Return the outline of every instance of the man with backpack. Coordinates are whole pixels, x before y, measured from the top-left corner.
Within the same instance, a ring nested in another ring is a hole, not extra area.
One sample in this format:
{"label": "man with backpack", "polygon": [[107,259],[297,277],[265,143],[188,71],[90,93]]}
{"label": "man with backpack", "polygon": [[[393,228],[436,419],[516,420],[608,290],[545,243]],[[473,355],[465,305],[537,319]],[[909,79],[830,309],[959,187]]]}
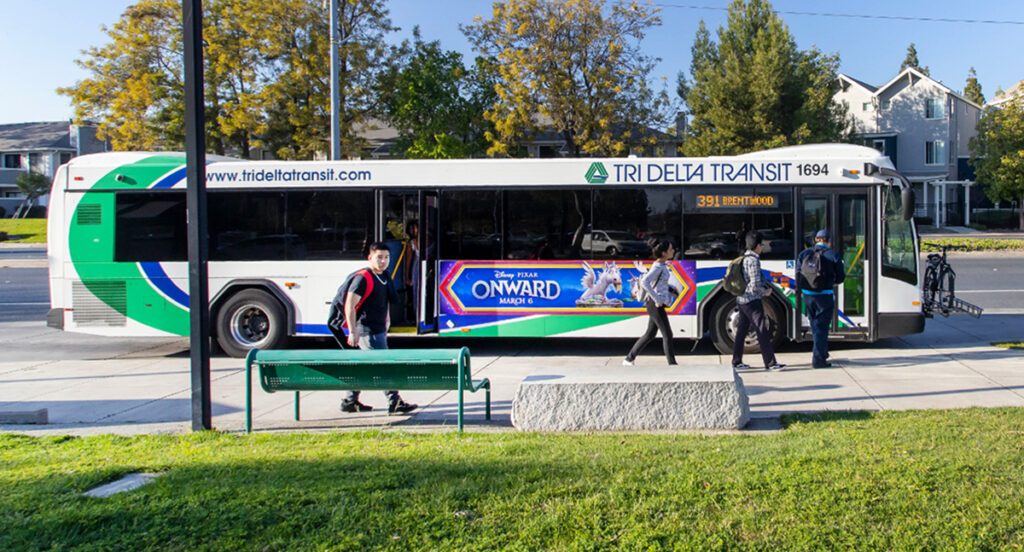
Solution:
{"label": "man with backpack", "polygon": [[[399,299],[393,283],[387,271],[390,261],[390,250],[385,242],[376,242],[369,245],[369,266],[350,275],[339,289],[331,308],[327,326],[340,344],[344,342],[351,346],[366,350],[377,349],[387,349],[387,331],[390,324],[390,305]],[[401,399],[397,390],[385,391],[389,401],[389,414],[404,414],[416,409],[418,405],[407,403]],[[358,412],[371,411],[373,407],[359,402],[359,390],[350,390],[339,407],[344,412]],[[348,336],[344,335],[343,327],[349,327]]]}
{"label": "man with backpack", "polygon": [[809,319],[813,340],[812,364],[813,368],[826,368],[832,366],[828,361],[828,339],[829,329],[835,307],[834,292],[833,288],[845,280],[845,270],[843,260],[830,248],[831,238],[829,231],[823,229],[816,233],[813,246],[801,252],[796,259],[797,273],[797,288],[801,294],[805,311]]}
{"label": "man with backpack", "polygon": [[746,282],[743,292],[737,298],[739,313],[733,349],[732,366],[736,369],[747,369],[751,367],[742,361],[745,339],[751,325],[755,330],[765,368],[770,371],[782,371],[785,365],[779,363],[775,357],[773,345],[761,297],[771,295],[771,288],[763,277],[759,257],[763,247],[761,234],[755,230],[747,233],[745,240],[746,250],[741,262],[743,278]]}

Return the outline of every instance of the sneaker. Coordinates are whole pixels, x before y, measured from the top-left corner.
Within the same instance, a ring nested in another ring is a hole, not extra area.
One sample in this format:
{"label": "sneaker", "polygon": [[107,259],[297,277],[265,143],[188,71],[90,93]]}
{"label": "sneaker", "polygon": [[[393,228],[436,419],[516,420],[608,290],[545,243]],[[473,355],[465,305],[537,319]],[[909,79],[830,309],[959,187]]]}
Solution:
{"label": "sneaker", "polygon": [[634,366],[634,361],[628,360],[629,359],[625,359],[622,361],[622,365],[627,367],[631,366]]}
{"label": "sneaker", "polygon": [[772,364],[765,368],[769,371],[777,372],[778,371],[783,371],[786,365],[775,362]]}
{"label": "sneaker", "polygon": [[824,364],[818,365],[813,365],[811,366],[815,369],[829,368],[833,366],[834,365],[830,362],[825,362]]}
{"label": "sneaker", "polygon": [[341,402],[340,409],[341,411],[350,413],[372,411],[374,407],[367,405],[363,404],[357,401],[350,401],[346,400]]}
{"label": "sneaker", "polygon": [[733,369],[740,370],[744,370],[752,368],[748,365],[742,362],[731,365],[735,368]]}
{"label": "sneaker", "polygon": [[416,404],[410,404],[400,399],[390,403],[388,411],[391,415],[401,414],[405,414],[414,410],[419,406]]}

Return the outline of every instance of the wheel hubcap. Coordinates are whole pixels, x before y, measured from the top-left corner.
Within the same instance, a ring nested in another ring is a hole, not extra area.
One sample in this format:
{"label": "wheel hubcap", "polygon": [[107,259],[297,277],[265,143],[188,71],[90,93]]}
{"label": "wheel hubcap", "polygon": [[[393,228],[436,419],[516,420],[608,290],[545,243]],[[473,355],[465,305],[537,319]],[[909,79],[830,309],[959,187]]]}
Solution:
{"label": "wheel hubcap", "polygon": [[246,304],[235,310],[231,318],[230,325],[231,336],[235,342],[247,347],[255,347],[262,343],[268,336],[270,328],[269,315],[257,304]]}

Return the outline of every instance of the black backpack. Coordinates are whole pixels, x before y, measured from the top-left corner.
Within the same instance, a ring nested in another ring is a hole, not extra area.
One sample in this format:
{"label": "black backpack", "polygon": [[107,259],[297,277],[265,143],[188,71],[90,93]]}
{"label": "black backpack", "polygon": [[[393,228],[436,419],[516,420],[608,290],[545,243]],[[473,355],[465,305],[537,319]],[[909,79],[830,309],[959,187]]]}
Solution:
{"label": "black backpack", "polygon": [[822,291],[830,287],[828,284],[828,277],[826,273],[826,264],[828,261],[824,256],[826,249],[822,247],[814,247],[809,254],[807,254],[801,262],[799,269],[799,274],[803,279],[803,288],[813,291]]}
{"label": "black backpack", "polygon": [[733,296],[740,296],[745,293],[747,286],[747,281],[744,274],[743,267],[743,262],[744,256],[740,256],[732,260],[729,264],[722,284],[724,289]]}
{"label": "black backpack", "polygon": [[348,326],[345,317],[345,311],[344,307],[348,292],[356,275],[362,275],[367,281],[368,288],[356,306],[356,311],[360,307],[370,294],[373,288],[373,279],[369,277],[369,270],[364,268],[349,274],[339,288],[331,305],[327,325],[336,335]]}

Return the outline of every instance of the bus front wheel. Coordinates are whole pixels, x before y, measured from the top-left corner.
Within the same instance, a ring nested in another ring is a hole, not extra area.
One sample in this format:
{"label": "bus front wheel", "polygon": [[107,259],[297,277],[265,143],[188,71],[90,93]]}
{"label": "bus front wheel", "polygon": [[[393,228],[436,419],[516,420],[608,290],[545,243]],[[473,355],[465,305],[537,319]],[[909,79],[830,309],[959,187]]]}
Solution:
{"label": "bus front wheel", "polygon": [[[739,310],[736,298],[729,296],[719,301],[712,315],[712,338],[716,347],[721,354],[732,355],[739,315]],[[785,316],[776,301],[765,298],[762,302],[768,323],[773,349],[777,348],[785,336]],[[744,339],[744,353],[760,353],[760,348],[756,334],[751,327]]]}
{"label": "bus front wheel", "polygon": [[267,349],[278,349],[286,340],[286,313],[280,302],[267,292],[257,289],[246,289],[230,297],[218,311],[216,323],[218,343],[224,352],[233,357],[244,357],[252,348]]}

